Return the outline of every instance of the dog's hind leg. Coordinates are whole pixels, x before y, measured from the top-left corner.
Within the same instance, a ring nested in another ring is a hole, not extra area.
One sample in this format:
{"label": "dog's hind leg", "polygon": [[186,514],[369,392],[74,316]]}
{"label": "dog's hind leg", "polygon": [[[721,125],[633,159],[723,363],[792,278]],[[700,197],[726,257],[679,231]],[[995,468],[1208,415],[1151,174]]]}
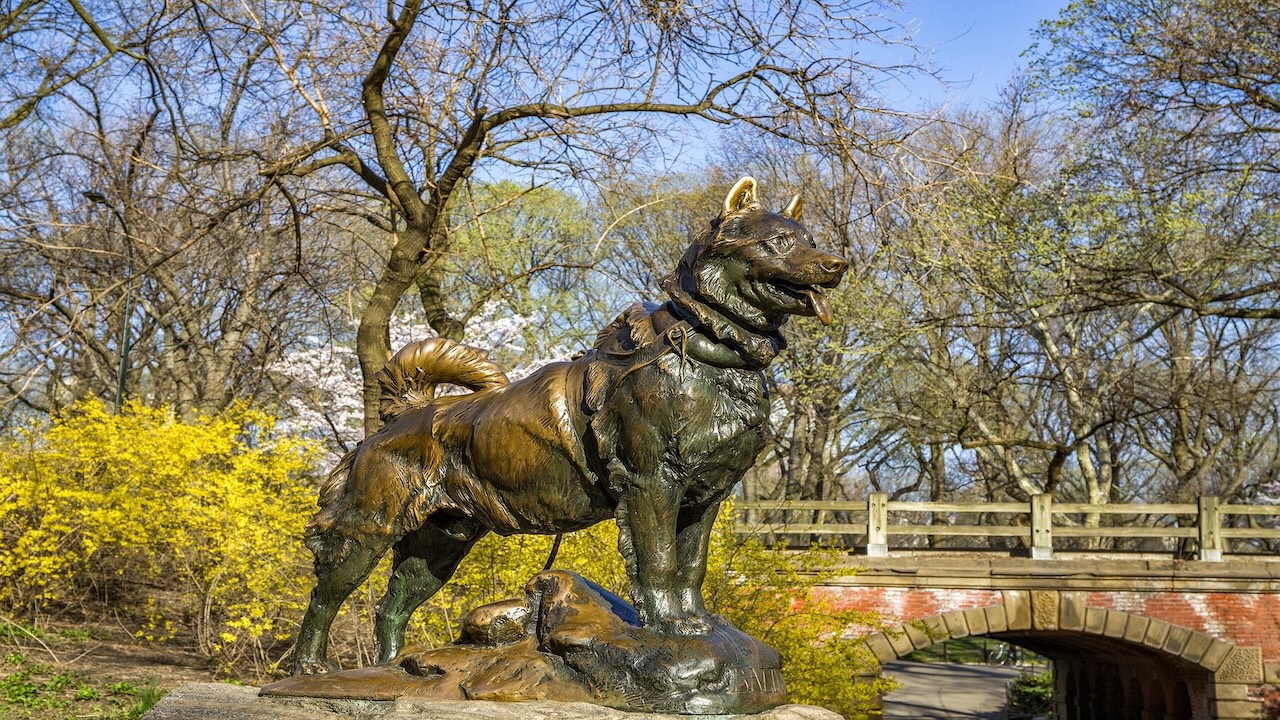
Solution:
{"label": "dog's hind leg", "polygon": [[378,603],[375,622],[375,642],[377,663],[389,662],[403,648],[406,625],[413,612],[443,586],[454,573],[458,565],[474,545],[487,531],[484,527],[468,521],[450,523],[447,530],[435,521],[429,519],[422,527],[401,539],[394,547],[394,564],[386,593]]}
{"label": "dog's hind leg", "polygon": [[363,537],[363,544],[354,544],[345,556],[331,563],[323,562],[318,556],[316,566],[317,583],[312,592],[308,608],[303,618],[292,654],[290,666],[292,674],[314,674],[337,670],[336,664],[326,659],[329,630],[343,601],[367,578],[391,544],[390,536]]}

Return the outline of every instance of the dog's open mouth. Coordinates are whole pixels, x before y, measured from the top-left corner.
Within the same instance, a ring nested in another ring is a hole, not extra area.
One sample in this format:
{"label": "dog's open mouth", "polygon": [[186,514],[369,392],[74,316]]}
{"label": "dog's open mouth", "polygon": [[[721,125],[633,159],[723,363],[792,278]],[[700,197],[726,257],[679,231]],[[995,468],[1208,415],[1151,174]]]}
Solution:
{"label": "dog's open mouth", "polygon": [[830,300],[824,293],[821,287],[814,285],[799,285],[780,280],[771,282],[770,285],[782,294],[803,302],[811,309],[813,314],[825,325],[830,326],[833,320],[833,310]]}

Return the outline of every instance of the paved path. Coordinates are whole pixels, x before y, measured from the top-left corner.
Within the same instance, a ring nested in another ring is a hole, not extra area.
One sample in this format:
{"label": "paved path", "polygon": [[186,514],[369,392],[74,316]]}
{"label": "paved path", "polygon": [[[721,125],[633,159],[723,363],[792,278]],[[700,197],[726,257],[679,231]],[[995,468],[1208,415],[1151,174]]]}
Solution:
{"label": "paved path", "polygon": [[1005,687],[1009,680],[1019,675],[1016,668],[950,664],[927,664],[903,661],[896,661],[885,664],[885,674],[893,676],[902,684],[901,688],[885,696],[883,716],[884,720],[909,720],[942,719],[999,720],[1006,703]]}

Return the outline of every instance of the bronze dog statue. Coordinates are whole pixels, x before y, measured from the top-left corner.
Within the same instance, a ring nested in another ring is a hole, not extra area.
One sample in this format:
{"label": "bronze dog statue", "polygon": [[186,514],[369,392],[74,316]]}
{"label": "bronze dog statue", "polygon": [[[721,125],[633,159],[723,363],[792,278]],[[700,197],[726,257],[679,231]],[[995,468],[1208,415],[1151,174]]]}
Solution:
{"label": "bronze dog statue", "polygon": [[[672,635],[699,635],[711,627],[701,594],[711,530],[720,504],[760,453],[769,406],[762,369],[786,346],[779,329],[790,315],[816,316],[829,325],[833,309],[821,289],[837,286],[848,266],[844,258],[815,249],[811,234],[799,223],[799,195],[779,214],[761,208],[754,179],[745,176],[728,192],[719,215],[692,244],[662,286],[670,298],[662,304],[635,304],[600,333],[593,348],[569,362],[553,362],[514,384],[480,351],[440,338],[413,343],[398,352],[381,373],[385,426],[344,457],[320,492],[320,510],[307,526],[305,543],[314,552],[317,581],[292,657],[293,673],[325,672],[327,633],[341,603],[366,578],[389,548],[395,565],[385,595],[378,604],[375,631],[379,662],[387,662],[400,651],[409,615],[446,582],[476,541],[488,532],[554,534],[578,530],[615,516],[636,608],[645,626]],[[433,398],[438,383],[461,384],[472,394]]]}

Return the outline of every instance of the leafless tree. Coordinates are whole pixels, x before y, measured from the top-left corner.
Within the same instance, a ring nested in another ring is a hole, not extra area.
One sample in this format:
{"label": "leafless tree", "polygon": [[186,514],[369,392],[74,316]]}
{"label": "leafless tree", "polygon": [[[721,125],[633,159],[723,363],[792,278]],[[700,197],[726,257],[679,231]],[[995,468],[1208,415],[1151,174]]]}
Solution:
{"label": "leafless tree", "polygon": [[[202,7],[89,6],[72,3],[75,12],[66,18],[51,4],[29,5],[14,38],[25,38],[25,51],[61,80],[9,77],[14,124],[4,135],[0,249],[7,266],[0,288],[0,311],[8,341],[0,370],[8,401],[44,413],[84,396],[171,403],[180,413],[217,410],[239,398],[265,395],[272,389],[267,367],[288,346],[324,322],[331,282],[338,273],[324,228],[300,232],[308,210],[297,196],[269,192],[242,140],[256,134],[276,137],[261,103],[250,96],[263,52],[201,25]],[[59,39],[75,29],[108,49],[99,60],[82,66],[78,49],[66,65],[58,66]]]}
{"label": "leafless tree", "polygon": [[1222,153],[1214,155],[1220,167],[1249,168],[1275,172],[1280,128],[1280,82],[1274,70],[1280,62],[1280,10],[1274,3],[1245,0],[1086,0],[1070,5],[1057,20],[1044,22],[1039,34],[1045,46],[1036,48],[1036,65],[1053,90],[1064,91],[1087,101],[1109,124],[1162,124],[1178,132],[1213,138]]}
{"label": "leafless tree", "polygon": [[[834,97],[865,108],[868,79],[901,69],[865,65],[854,54],[858,43],[881,43],[896,29],[874,14],[876,3],[797,2],[779,8],[743,3],[677,6],[645,2],[612,4],[498,1],[467,6],[409,1],[378,18],[341,6],[319,15],[313,6],[296,6],[281,15],[313,13],[298,25],[304,38],[290,48],[282,41],[272,45],[277,61],[314,112],[317,132],[311,141],[280,153],[262,172],[271,179],[300,178],[333,165],[345,166],[381,205],[379,222],[393,237],[384,266],[364,306],[356,345],[365,375],[369,430],[377,426],[374,373],[388,358],[388,321],[404,293],[415,287],[429,323],[443,336],[460,337],[464,320],[446,292],[445,262],[451,248],[450,214],[460,188],[478,171],[577,175],[646,158],[675,131],[737,123],[785,136],[793,133],[787,118],[797,113],[814,114]],[[332,85],[335,74],[315,72],[335,50],[325,47],[319,28],[342,27],[343,59],[370,57],[356,98]],[[263,37],[281,35],[264,20]],[[707,121],[699,127],[682,123],[682,117]]]}
{"label": "leafless tree", "polygon": [[[903,148],[902,160],[880,173],[895,190],[877,218],[884,239],[861,300],[869,307],[853,335],[878,362],[847,366],[852,385],[879,389],[857,406],[864,436],[873,440],[862,460],[886,489],[933,497],[937,487],[998,499],[1043,492],[1094,503],[1139,499],[1182,500],[1206,492],[1238,497],[1274,469],[1275,326],[1267,317],[1204,313],[1196,307],[1136,297],[1136,288],[1154,294],[1161,286],[1113,271],[1121,259],[1145,257],[1226,291],[1253,283],[1259,270],[1245,271],[1252,236],[1259,244],[1275,238],[1252,203],[1241,201],[1225,175],[1157,193],[1137,184],[1123,186],[1095,166],[1097,133],[1080,135],[1060,120],[1011,103],[992,113],[967,114],[922,130]],[[1094,516],[1079,521],[1095,525],[1104,519]]]}
{"label": "leafless tree", "polygon": [[1156,228],[1171,215],[1162,211],[1132,218],[1147,239],[1164,234],[1168,253],[1150,245],[1133,244],[1129,252],[1082,259],[1096,262],[1092,283],[1080,287],[1108,302],[1156,303],[1197,313],[1244,319],[1280,319],[1280,258],[1269,211],[1280,194],[1280,84],[1274,69],[1280,61],[1280,10],[1274,4],[1233,0],[1089,0],[1070,5],[1057,20],[1043,24],[1033,62],[1046,94],[1072,102],[1080,112],[1081,137],[1090,137],[1091,150],[1082,154],[1082,179],[1112,196],[1148,195],[1147,206],[1165,205],[1189,211],[1195,193],[1207,194],[1200,212],[1217,212],[1233,222],[1210,242],[1182,235],[1176,227]]}

